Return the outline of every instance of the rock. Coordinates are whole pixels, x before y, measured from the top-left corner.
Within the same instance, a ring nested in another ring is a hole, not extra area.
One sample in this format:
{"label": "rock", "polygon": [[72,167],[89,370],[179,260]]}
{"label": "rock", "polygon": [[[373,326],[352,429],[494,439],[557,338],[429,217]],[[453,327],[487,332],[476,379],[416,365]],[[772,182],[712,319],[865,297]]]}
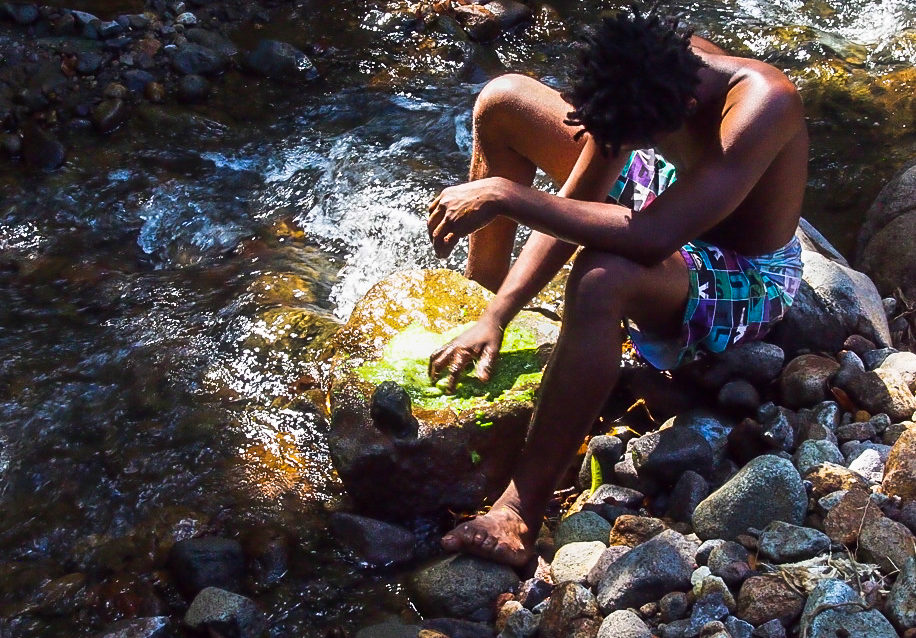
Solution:
{"label": "rock", "polygon": [[416,635],[419,638],[489,638],[493,636],[491,627],[483,623],[451,618],[438,618],[423,621],[421,625],[422,629],[418,634],[414,634],[405,635],[405,638],[412,638]]}
{"label": "rock", "polygon": [[99,53],[92,51],[86,51],[79,54],[78,53],[76,69],[80,75],[93,75],[98,71],[103,61],[103,56]]}
{"label": "rock", "polygon": [[887,495],[899,497],[905,501],[911,501],[916,500],[916,428],[911,428],[903,431],[892,448],[884,468],[884,476],[881,489]]}
{"label": "rock", "polygon": [[599,541],[607,545],[611,527],[609,522],[596,513],[587,511],[575,513],[561,520],[554,533],[555,547],[560,548],[569,543]]}
{"label": "rock", "polygon": [[279,584],[289,570],[290,539],[282,531],[268,527],[256,527],[246,538],[243,547],[247,560],[247,569],[249,577],[249,586],[253,593],[261,593]]}
{"label": "rock", "polygon": [[724,619],[728,616],[729,610],[725,603],[721,593],[716,592],[698,599],[694,604],[686,631],[684,636],[692,636],[709,635],[709,631],[706,628],[707,624]]}
{"label": "rock", "polygon": [[847,441],[839,447],[844,456],[847,466],[867,451],[872,451],[877,453],[882,463],[886,463],[889,458],[892,447],[867,441]]}
{"label": "rock", "polygon": [[533,638],[536,634],[538,630],[540,622],[540,616],[523,607],[512,613],[507,617],[499,635],[503,638]]}
{"label": "rock", "polygon": [[638,606],[656,600],[666,593],[688,588],[693,567],[693,556],[696,551],[696,546],[677,532],[666,530],[637,547],[610,565],[597,587],[598,602],[603,613],[608,614],[615,610]]}
{"label": "rock", "polygon": [[527,580],[519,586],[518,601],[527,609],[532,609],[549,597],[553,589],[553,585],[539,578],[532,578]]}
{"label": "rock", "polygon": [[873,502],[868,492],[863,489],[850,489],[842,499],[830,510],[824,521],[824,531],[833,542],[851,545],[857,541],[863,526],[871,519],[881,517],[882,515],[878,505]]}
{"label": "rock", "polygon": [[237,540],[211,536],[187,539],[174,543],[169,554],[169,566],[178,587],[190,598],[205,588],[210,587],[237,592],[241,590],[244,574],[244,557],[241,545]]}
{"label": "rock", "polygon": [[[127,90],[137,93],[142,93],[146,90],[147,85],[155,81],[155,77],[147,71],[139,69],[131,69],[122,73],[122,80]],[[127,94],[126,90],[123,95],[119,96],[122,100]]]}
{"label": "rock", "polygon": [[627,554],[632,549],[626,546],[609,546],[603,552],[587,576],[587,583],[589,587],[596,587],[612,564]]}
{"label": "rock", "polygon": [[647,476],[640,475],[637,471],[633,463],[633,458],[631,454],[625,453],[622,458],[614,467],[613,481],[618,484],[643,493],[650,496],[658,494],[661,490],[661,488],[656,481]]}
{"label": "rock", "polygon": [[916,558],[910,558],[904,564],[891,590],[886,602],[885,609],[888,616],[900,631],[916,627]]}
{"label": "rock", "polygon": [[752,638],[786,638],[786,628],[776,619],[774,619],[757,627],[751,634]]}
{"label": "rock", "polygon": [[799,445],[793,457],[793,463],[801,475],[805,475],[817,467],[827,463],[832,463],[838,465],[843,464],[845,460],[839,448],[833,443],[828,440],[806,440]]}
{"label": "rock", "polygon": [[688,595],[682,592],[675,591],[664,595],[659,601],[659,610],[662,622],[667,623],[685,618],[690,607],[691,601]]}
{"label": "rock", "polygon": [[268,625],[267,619],[252,600],[240,595],[214,587],[207,587],[198,593],[185,614],[184,622],[193,629],[203,631],[210,629],[220,634],[236,636],[240,638],[257,638],[263,635]]}
{"label": "rock", "polygon": [[[724,622],[726,630],[728,631],[732,638],[751,638],[754,627],[748,623],[733,616],[728,616]],[[782,626],[776,620],[776,624],[781,628]]]}
{"label": "rock", "polygon": [[892,354],[899,352],[896,348],[888,347],[871,350],[866,352],[862,359],[865,366],[866,370],[873,370],[881,366],[882,363]]}
{"label": "rock", "polygon": [[875,344],[871,341],[860,335],[854,334],[849,337],[844,341],[842,349],[855,352],[860,358],[864,356],[866,352],[873,350],[876,348]]}
{"label": "rock", "polygon": [[499,23],[500,28],[505,31],[531,19],[533,15],[533,10],[527,5],[521,2],[514,0],[491,0],[486,3],[486,8],[495,16]]}
{"label": "rock", "polygon": [[688,470],[683,473],[673,488],[666,513],[668,517],[676,521],[685,522],[692,521],[693,514],[697,505],[709,495],[709,484],[704,478],[695,472]]}
{"label": "rock", "polygon": [[710,552],[707,563],[710,573],[720,578],[728,585],[732,587],[738,587],[751,573],[748,551],[738,543],[732,541],[728,541],[716,547]]}
{"label": "rock", "polygon": [[36,125],[29,123],[22,128],[22,153],[26,162],[30,167],[41,170],[54,170],[63,164],[66,154],[65,147],[48,132]]}
{"label": "rock", "polygon": [[834,360],[821,355],[813,354],[804,354],[792,359],[781,373],[779,382],[781,401],[788,407],[794,409],[809,407],[826,400],[830,396],[829,387],[829,382],[832,376],[840,369],[840,365]]}
{"label": "rock", "polygon": [[332,515],[330,525],[337,539],[354,550],[365,561],[373,565],[390,565],[412,561],[417,540],[414,534],[405,528],[378,520],[349,513],[337,512]]}
{"label": "rock", "polygon": [[590,590],[576,583],[569,582],[557,586],[550,598],[547,607],[542,615],[538,634],[539,638],[584,638],[589,635],[594,636],[600,623],[597,600]]}
{"label": "rock", "polygon": [[[709,445],[712,451],[714,464],[719,465],[725,456],[728,436],[735,424],[734,420],[714,411],[703,409],[694,409],[681,413],[665,422],[661,428],[686,428],[702,436]],[[701,468],[688,468],[694,471],[701,471]]]}
{"label": "rock", "polygon": [[190,12],[185,12],[176,16],[175,21],[176,24],[180,24],[186,26],[191,26],[197,24],[198,21],[196,16]]}
{"label": "rock", "polygon": [[792,525],[782,522],[776,521],[766,527],[758,540],[758,548],[760,553],[776,563],[796,562],[810,558],[830,549],[831,539],[821,531],[809,528]]}
{"label": "rock", "polygon": [[622,546],[635,547],[664,531],[667,527],[664,522],[656,518],[633,515],[621,515],[615,521],[610,533],[608,543],[613,546]]}
{"label": "rock", "polygon": [[248,68],[253,72],[261,76],[291,84],[310,81],[318,77],[318,72],[314,65],[304,53],[288,43],[271,40],[261,40],[248,57],[247,62]]}
{"label": "rock", "polygon": [[198,44],[215,51],[228,58],[231,58],[238,54],[238,50],[233,42],[218,33],[201,28],[194,27],[186,30],[185,35],[189,41]]}
{"label": "rock", "polygon": [[474,41],[481,42],[490,42],[501,35],[501,28],[499,19],[494,13],[484,6],[477,4],[455,6],[455,17],[461,26]]}
{"label": "rock", "polygon": [[627,447],[628,453],[632,455],[633,462],[638,474],[647,476],[662,485],[672,486],[685,470],[703,470],[712,466],[713,458],[712,450],[706,439],[689,428],[672,426],[652,432],[630,441]]}
{"label": "rock", "polygon": [[882,482],[884,467],[884,462],[881,458],[881,454],[876,450],[870,449],[865,449],[856,458],[849,462],[848,466],[850,470],[855,472],[871,483],[877,484]]}
{"label": "rock", "polygon": [[[452,396],[429,384],[427,369],[429,354],[453,337],[482,312],[491,296],[479,285],[450,270],[399,272],[373,287],[355,307],[348,322],[332,340],[329,379],[332,414],[328,443],[332,460],[345,487],[362,513],[390,520],[444,510],[475,510],[486,496],[497,497],[507,483],[525,437],[542,368],[558,333],[558,324],[530,311],[522,311],[506,330],[501,357],[487,385],[468,375],[462,378]],[[367,399],[380,382],[397,381],[411,396],[414,414],[420,422],[420,435],[415,440],[388,437],[373,424]]]}
{"label": "rock", "polygon": [[98,24],[97,29],[99,37],[103,39],[107,39],[115,37],[123,33],[124,31],[124,27],[116,21],[102,21]]}
{"label": "rock", "polygon": [[183,75],[215,75],[224,70],[227,64],[227,60],[225,56],[218,52],[198,44],[186,43],[177,48],[172,57],[172,67],[179,73]]}
{"label": "rock", "polygon": [[916,353],[910,352],[895,352],[888,355],[880,364],[880,368],[894,371],[900,374],[904,382],[911,390],[916,391]]}
{"label": "rock", "polygon": [[693,518],[694,531],[702,539],[719,538],[733,540],[750,527],[761,529],[776,519],[798,525],[802,522],[807,508],[807,496],[799,474],[789,461],[772,455],[766,455],[754,459],[718,490],[714,492],[697,506]]}
{"label": "rock", "polygon": [[158,82],[149,82],[144,89],[144,96],[150,101],[157,104],[161,103],[165,100],[167,93],[165,86]]}
{"label": "rock", "polygon": [[787,452],[793,448],[796,435],[794,424],[796,420],[795,415],[790,411],[769,402],[759,406],[757,420],[748,418],[743,420],[728,434],[728,448],[733,458],[745,463],[758,456],[773,452]]}
{"label": "rock", "polygon": [[916,411],[916,399],[906,383],[904,376],[898,370],[879,368],[853,376],[838,386],[845,391],[856,405],[863,408],[872,414],[884,413],[888,415],[892,421],[897,422],[910,419]]}
{"label": "rock", "polygon": [[736,617],[756,626],[777,618],[783,626],[788,626],[800,617],[805,603],[805,598],[794,590],[779,576],[753,576],[744,581],[738,595]]}
{"label": "rock", "polygon": [[880,296],[874,284],[866,275],[817,252],[803,250],[802,258],[804,264],[803,281],[789,311],[768,337],[768,341],[778,344],[792,356],[800,350],[837,352],[850,334],[858,333],[882,347],[891,344],[890,332]]}
{"label": "rock", "polygon": [[606,480],[613,476],[614,465],[618,462],[623,451],[623,443],[617,436],[600,435],[590,438],[588,445],[578,477],[578,486],[582,489],[600,490]]}
{"label": "rock", "polygon": [[101,102],[92,112],[92,122],[98,132],[105,133],[113,131],[127,119],[129,111],[127,106],[123,100],[119,99],[108,99]]}
{"label": "rock", "polygon": [[900,423],[890,425],[885,431],[882,436],[882,442],[887,445],[894,446],[906,430],[912,429],[916,429],[916,424],[909,420]]}
{"label": "rock", "polygon": [[916,542],[913,535],[905,525],[883,516],[876,516],[865,521],[861,528],[861,532],[858,537],[858,552],[865,561],[877,564],[888,574],[899,570],[912,557],[916,556]]}
{"label": "rock", "polygon": [[711,357],[710,367],[704,373],[704,384],[711,388],[722,388],[727,382],[737,379],[743,379],[756,386],[764,386],[777,378],[782,370],[785,356],[783,350],[777,345],[763,341],[752,341],[737,345]]}
{"label": "rock", "polygon": [[588,498],[586,502],[592,504],[602,504],[613,505],[631,509],[639,508],[645,500],[645,495],[638,491],[608,483],[599,486]]}
{"label": "rock", "polygon": [[[365,627],[356,632],[355,638],[417,638],[420,631],[420,627],[416,625],[412,625],[404,624],[400,618],[391,618],[391,619]],[[438,633],[433,638],[438,638],[444,634]]]}
{"label": "rock", "polygon": [[865,422],[854,422],[838,426],[836,433],[837,439],[841,444],[851,441],[867,441],[876,437],[876,432],[873,424],[867,421]]}
{"label": "rock", "polygon": [[603,542],[597,541],[589,541],[587,542],[575,542],[566,544],[559,548],[550,566],[550,571],[554,584],[560,584],[566,582],[573,582],[586,585],[591,570],[597,564],[607,548]]}
{"label": "rock", "polygon": [[728,542],[722,539],[711,539],[703,542],[699,547],[695,556],[696,561],[698,565],[707,565],[711,553],[717,548]]}
{"label": "rock", "polygon": [[511,568],[467,555],[459,554],[436,560],[413,573],[408,580],[408,586],[415,595],[417,604],[422,613],[435,616],[439,615],[463,618],[480,615],[479,619],[492,618],[492,604],[499,594],[509,591],[518,584],[518,578]]}
{"label": "rock", "polygon": [[598,633],[597,638],[652,638],[652,633],[640,617],[631,611],[627,610],[617,610],[606,616],[600,626]]}
{"label": "rock", "polygon": [[691,576],[692,592],[694,599],[699,599],[713,594],[717,594],[721,595],[722,599],[730,610],[736,609],[736,601],[728,586],[722,578],[711,574],[709,568],[704,566],[696,569]]}
{"label": "rock", "polygon": [[169,625],[169,618],[166,616],[155,616],[157,617],[139,618],[131,619],[118,622],[99,633],[95,635],[95,638],[164,638],[168,635]]}
{"label": "rock", "polygon": [[2,133],[0,136],[0,147],[7,156],[11,157],[15,157],[20,154],[22,146],[22,139],[18,134],[12,133]]}
{"label": "rock", "polygon": [[729,382],[722,386],[717,397],[717,403],[720,408],[733,415],[740,417],[754,414],[759,407],[761,402],[760,395],[756,388],[748,382],[740,379]]}
{"label": "rock", "polygon": [[375,426],[382,432],[398,438],[416,438],[418,434],[419,422],[412,414],[411,401],[410,397],[402,387],[393,381],[385,381],[377,386],[372,395],[370,403],[370,415]]}
{"label": "rock", "polygon": [[40,14],[37,6],[33,4],[3,3],[1,8],[5,14],[19,25],[26,26],[34,23],[39,19]]}
{"label": "rock", "polygon": [[872,638],[895,638],[897,635],[890,623],[876,610],[867,610],[864,603],[856,592],[847,584],[838,580],[821,580],[810,593],[803,612],[800,624],[800,634],[809,638],[833,638],[838,635],[857,636]]}
{"label": "rock", "polygon": [[855,489],[868,490],[869,485],[863,477],[843,466],[831,463],[824,463],[811,469],[804,477],[812,486],[812,496],[817,499],[837,491]]}
{"label": "rock", "polygon": [[177,87],[179,100],[186,103],[198,103],[206,100],[209,94],[211,85],[202,75],[193,74],[183,76],[179,79]]}

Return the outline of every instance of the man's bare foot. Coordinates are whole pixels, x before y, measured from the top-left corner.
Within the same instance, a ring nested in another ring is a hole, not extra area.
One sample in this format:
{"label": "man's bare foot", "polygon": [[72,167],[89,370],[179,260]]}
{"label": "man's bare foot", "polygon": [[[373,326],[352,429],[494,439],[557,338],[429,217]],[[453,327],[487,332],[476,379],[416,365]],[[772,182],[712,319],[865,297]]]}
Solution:
{"label": "man's bare foot", "polygon": [[496,507],[484,515],[459,525],[443,537],[441,542],[444,549],[451,552],[465,552],[515,567],[521,567],[527,564],[534,554],[534,537],[528,526],[519,514],[507,507]]}

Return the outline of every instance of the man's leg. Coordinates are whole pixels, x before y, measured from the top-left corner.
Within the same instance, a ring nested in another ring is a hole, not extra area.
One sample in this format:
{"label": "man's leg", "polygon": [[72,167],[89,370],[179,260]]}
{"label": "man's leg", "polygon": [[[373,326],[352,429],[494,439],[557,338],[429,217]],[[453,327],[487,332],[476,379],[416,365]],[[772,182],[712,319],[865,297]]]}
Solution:
{"label": "man's leg", "polygon": [[[479,95],[475,104],[473,119],[473,145],[469,180],[475,180],[493,176],[503,177],[525,185],[531,185],[537,168],[541,168],[558,184],[565,182],[585,142],[572,139],[577,130],[562,123],[571,107],[561,98],[558,92],[526,76],[505,75],[490,82]],[[500,217],[471,235],[466,276],[495,292],[508,272],[517,224],[508,218]]]}
{"label": "man's leg", "polygon": [[609,253],[584,250],[577,259],[567,285],[565,311],[561,334],[543,380],[538,404],[524,449],[509,485],[488,513],[459,526],[443,538],[442,545],[449,551],[465,551],[511,565],[521,566],[531,558],[535,539],[548,501],[604,404],[618,377],[622,338],[620,324],[624,316],[631,317],[654,334],[675,334],[679,331],[687,298],[689,283],[687,267],[679,253],[656,266],[648,268]]}

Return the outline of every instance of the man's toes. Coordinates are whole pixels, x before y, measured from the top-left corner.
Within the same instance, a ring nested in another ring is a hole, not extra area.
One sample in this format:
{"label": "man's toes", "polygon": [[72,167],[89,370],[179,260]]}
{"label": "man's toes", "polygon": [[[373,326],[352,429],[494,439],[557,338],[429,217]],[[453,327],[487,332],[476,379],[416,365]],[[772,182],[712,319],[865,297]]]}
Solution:
{"label": "man's toes", "polygon": [[491,537],[486,531],[482,529],[477,529],[473,535],[471,541],[475,546],[482,547],[485,542]]}
{"label": "man's toes", "polygon": [[498,539],[494,536],[488,535],[480,544],[480,548],[484,551],[489,553],[495,550],[499,543]]}

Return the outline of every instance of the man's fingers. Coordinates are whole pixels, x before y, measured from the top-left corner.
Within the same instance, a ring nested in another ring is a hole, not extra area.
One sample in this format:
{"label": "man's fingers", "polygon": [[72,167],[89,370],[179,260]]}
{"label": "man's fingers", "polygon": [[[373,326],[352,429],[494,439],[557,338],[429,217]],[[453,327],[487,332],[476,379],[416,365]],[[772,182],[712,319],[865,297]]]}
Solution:
{"label": "man's fingers", "polygon": [[498,350],[488,346],[484,351],[477,364],[475,371],[476,376],[482,381],[487,382],[490,378],[492,368],[498,355]]}
{"label": "man's fingers", "polygon": [[433,213],[439,204],[442,197],[442,192],[440,192],[429,206],[428,211],[429,213]]}
{"label": "man's fingers", "polygon": [[448,362],[447,352],[445,348],[443,348],[433,353],[430,358],[428,369],[429,376],[432,382],[435,383]]}

